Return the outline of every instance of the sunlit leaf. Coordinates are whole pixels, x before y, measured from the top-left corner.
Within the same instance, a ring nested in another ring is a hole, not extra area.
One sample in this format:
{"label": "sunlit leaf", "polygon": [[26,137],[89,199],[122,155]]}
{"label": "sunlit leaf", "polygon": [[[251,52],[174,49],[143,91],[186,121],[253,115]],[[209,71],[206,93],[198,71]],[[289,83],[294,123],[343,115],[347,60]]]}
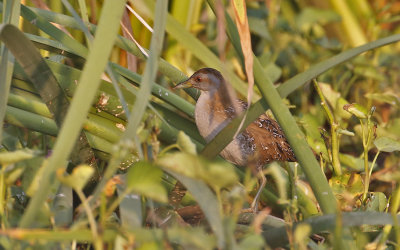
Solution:
{"label": "sunlit leaf", "polygon": [[196,154],[196,145],[191,141],[190,137],[183,132],[184,131],[179,131],[177,141],[177,143],[181,150],[188,153],[192,154]]}
{"label": "sunlit leaf", "polygon": [[343,106],[343,109],[352,114],[356,116],[357,118],[362,119],[366,119],[368,114],[368,112],[366,108],[361,105],[356,103],[351,103],[353,104],[347,104]]}
{"label": "sunlit leaf", "polygon": [[228,163],[224,161],[219,161],[221,162],[210,163],[208,166],[208,174],[207,174],[202,178],[213,187],[216,188],[220,188],[232,186],[234,184],[238,183],[238,178],[231,165]]}
{"label": "sunlit leaf", "polygon": [[312,229],[310,225],[305,223],[298,225],[294,233],[294,239],[297,244],[301,245],[306,246],[310,236]]}
{"label": "sunlit leaf", "polygon": [[341,97],[339,97],[336,102],[335,111],[334,109],[335,114],[342,118],[347,119],[349,119],[351,116],[352,115],[344,110],[343,111],[343,106],[349,103],[348,102],[348,101]]}
{"label": "sunlit leaf", "polygon": [[75,189],[76,190],[82,190],[93,174],[94,172],[94,168],[88,165],[80,165],[76,167],[75,167],[70,175],[65,176],[63,175],[64,171],[63,169],[59,169],[57,172],[57,176],[60,181],[66,185],[71,187]]}
{"label": "sunlit leaf", "polygon": [[23,150],[18,150],[11,152],[4,152],[0,153],[0,165],[6,165],[15,163],[21,161],[31,159],[37,156],[38,154],[39,153],[29,149],[21,149]]}

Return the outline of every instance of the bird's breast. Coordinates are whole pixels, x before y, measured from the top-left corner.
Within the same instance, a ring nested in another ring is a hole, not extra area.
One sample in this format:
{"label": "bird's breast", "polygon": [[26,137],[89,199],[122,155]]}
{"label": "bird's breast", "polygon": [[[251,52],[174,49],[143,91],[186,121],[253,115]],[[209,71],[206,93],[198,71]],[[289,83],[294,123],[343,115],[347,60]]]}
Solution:
{"label": "bird's breast", "polygon": [[230,120],[220,107],[217,106],[216,102],[214,102],[212,98],[206,94],[202,94],[199,98],[196,105],[195,112],[195,118],[196,124],[201,135],[207,142],[211,141],[229,122]]}
{"label": "bird's breast", "polygon": [[[206,142],[210,142],[232,119],[232,110],[227,109],[224,107],[218,105],[219,102],[211,96],[204,94],[202,94],[199,98],[196,105],[195,112],[195,116],[196,124],[201,135],[206,141]],[[229,144],[221,152],[221,156],[232,163],[243,166],[247,163],[247,156],[252,154],[248,151],[252,148],[248,148],[241,140],[245,135],[241,133]]]}

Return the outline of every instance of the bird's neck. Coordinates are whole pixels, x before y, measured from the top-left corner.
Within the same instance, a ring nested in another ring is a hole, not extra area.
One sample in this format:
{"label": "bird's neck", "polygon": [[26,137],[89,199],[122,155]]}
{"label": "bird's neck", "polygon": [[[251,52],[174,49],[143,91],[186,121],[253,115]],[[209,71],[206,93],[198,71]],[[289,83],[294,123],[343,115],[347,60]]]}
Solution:
{"label": "bird's neck", "polygon": [[226,91],[219,89],[214,90],[216,91],[202,91],[202,92],[197,102],[195,110],[195,116],[196,124],[199,130],[200,134],[204,137],[207,142],[211,141],[235,116],[243,110],[243,109],[237,101],[238,100],[230,98]]}

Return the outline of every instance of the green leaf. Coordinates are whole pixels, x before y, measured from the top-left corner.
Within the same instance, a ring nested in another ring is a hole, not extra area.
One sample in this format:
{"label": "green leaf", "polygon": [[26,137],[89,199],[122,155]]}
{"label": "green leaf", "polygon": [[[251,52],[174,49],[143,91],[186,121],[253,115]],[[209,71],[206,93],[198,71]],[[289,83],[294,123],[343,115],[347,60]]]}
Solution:
{"label": "green leaf", "polygon": [[179,131],[177,141],[177,143],[180,149],[184,152],[196,155],[197,154],[196,149],[196,145],[191,141],[190,137],[183,132],[184,131]]}
{"label": "green leaf", "polygon": [[239,245],[239,249],[245,250],[252,249],[256,250],[257,249],[262,249],[265,247],[265,243],[263,239],[260,235],[253,234],[249,234],[251,235],[248,235],[241,240]]}
{"label": "green leaf", "polygon": [[378,148],[379,151],[388,152],[400,151],[400,142],[387,137],[379,137],[374,141],[374,145]]}
{"label": "green leaf", "polygon": [[152,164],[143,161],[139,161],[133,166],[129,168],[126,179],[127,183],[126,184],[128,189],[132,190],[134,192],[155,200],[161,202],[168,202],[167,193],[164,187],[161,183],[161,178],[163,174],[162,170]]}
{"label": "green leaf", "polygon": [[248,19],[249,27],[251,32],[267,40],[272,40],[271,36],[268,30],[268,25],[266,20],[265,19],[252,17],[249,16]]}
{"label": "green leaf", "polygon": [[178,248],[185,249],[216,249],[216,244],[215,235],[211,234],[203,227],[182,227],[174,226],[168,228],[168,239],[172,242],[178,244]]}
{"label": "green leaf", "polygon": [[341,163],[350,168],[356,171],[363,171],[364,167],[364,161],[362,158],[351,156],[353,155],[345,154],[339,154],[339,158]]}
{"label": "green leaf", "polygon": [[195,179],[201,179],[216,190],[221,188],[230,186],[238,182],[238,178],[233,168],[230,164],[225,161],[215,162],[209,161],[200,156],[197,156],[189,153],[181,152],[177,152],[179,153],[168,154],[159,159],[157,163],[164,168],[182,175]]}
{"label": "green leaf", "polygon": [[338,15],[335,11],[331,10],[312,8],[304,8],[298,16],[297,15],[296,22],[296,26],[300,29],[304,30],[308,30],[312,25],[318,23],[322,25],[324,25],[331,22],[336,22],[341,20],[340,15]]}
{"label": "green leaf", "polygon": [[199,204],[207,219],[211,228],[214,232],[217,237],[218,241],[218,247],[223,249],[225,244],[225,238],[222,220],[222,217],[220,211],[220,206],[216,197],[207,185],[201,181],[191,178],[185,176],[170,170],[165,170],[183,184],[193,196]]}
{"label": "green leaf", "polygon": [[388,204],[388,203],[386,196],[382,192],[373,192],[375,193],[371,193],[371,198],[366,207],[366,211],[384,212]]}
{"label": "green leaf", "polygon": [[387,92],[383,93],[370,93],[365,95],[365,97],[369,99],[387,103],[393,105],[400,105],[400,97],[395,94],[395,93],[390,92]]}

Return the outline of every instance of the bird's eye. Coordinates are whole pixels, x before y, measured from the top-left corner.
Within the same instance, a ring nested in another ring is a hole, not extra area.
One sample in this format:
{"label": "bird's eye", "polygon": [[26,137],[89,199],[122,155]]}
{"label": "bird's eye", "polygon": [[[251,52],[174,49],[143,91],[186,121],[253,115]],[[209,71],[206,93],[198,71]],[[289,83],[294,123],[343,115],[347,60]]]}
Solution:
{"label": "bird's eye", "polygon": [[196,82],[201,82],[201,80],[202,80],[200,76],[197,76],[195,79]]}

